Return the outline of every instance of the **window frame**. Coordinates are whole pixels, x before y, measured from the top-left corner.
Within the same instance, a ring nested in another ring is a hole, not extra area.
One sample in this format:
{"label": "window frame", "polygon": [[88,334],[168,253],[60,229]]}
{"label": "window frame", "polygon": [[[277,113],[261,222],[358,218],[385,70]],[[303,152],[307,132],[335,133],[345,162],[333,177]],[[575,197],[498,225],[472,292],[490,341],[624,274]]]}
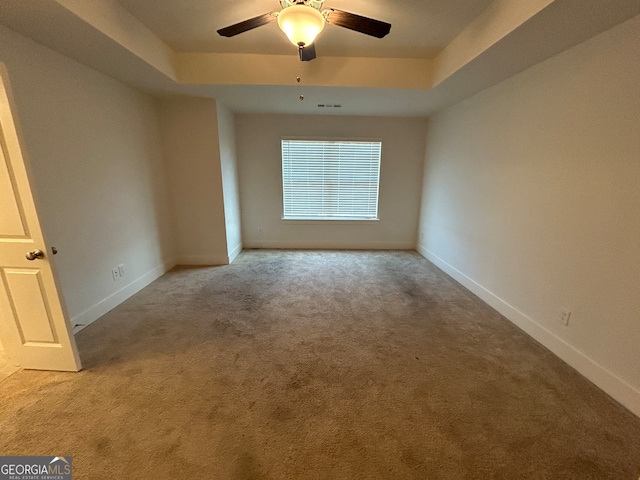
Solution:
{"label": "window frame", "polygon": [[[298,224],[314,224],[318,222],[331,222],[343,224],[360,225],[364,225],[380,221],[380,194],[384,148],[382,139],[368,137],[364,138],[358,137],[320,137],[298,136],[284,136],[280,138],[280,170],[281,192],[281,220],[283,223]],[[378,169],[378,176],[376,198],[376,217],[341,217],[337,216],[319,217],[286,217],[284,211],[285,186],[284,177],[284,161],[282,153],[283,141],[335,142],[351,142],[356,143],[360,142],[375,143],[380,143],[380,155]]]}

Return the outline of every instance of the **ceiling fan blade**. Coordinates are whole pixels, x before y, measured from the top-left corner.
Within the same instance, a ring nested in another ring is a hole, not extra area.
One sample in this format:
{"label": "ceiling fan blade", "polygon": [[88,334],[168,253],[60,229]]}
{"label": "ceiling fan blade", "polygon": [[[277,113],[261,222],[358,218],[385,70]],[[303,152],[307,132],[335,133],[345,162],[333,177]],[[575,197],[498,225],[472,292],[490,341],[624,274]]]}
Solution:
{"label": "ceiling fan blade", "polygon": [[276,20],[276,16],[272,13],[267,13],[238,23],[221,29],[217,30],[218,34],[225,37],[231,37],[258,27],[272,22]]}
{"label": "ceiling fan blade", "polygon": [[308,46],[300,46],[299,48],[299,52],[300,60],[303,61],[310,61],[316,58],[316,53],[315,46],[316,45],[312,44]]}
{"label": "ceiling fan blade", "polygon": [[327,19],[328,23],[353,30],[365,34],[378,38],[382,38],[390,32],[391,24],[377,20],[351,13],[331,8],[330,7]]}

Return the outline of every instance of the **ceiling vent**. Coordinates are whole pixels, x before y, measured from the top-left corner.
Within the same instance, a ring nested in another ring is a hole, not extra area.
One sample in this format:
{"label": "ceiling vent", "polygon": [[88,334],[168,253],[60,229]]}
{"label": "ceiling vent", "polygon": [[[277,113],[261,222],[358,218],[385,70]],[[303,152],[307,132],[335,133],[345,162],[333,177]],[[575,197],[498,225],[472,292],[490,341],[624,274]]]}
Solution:
{"label": "ceiling vent", "polygon": [[338,104],[317,104],[318,108],[341,108],[342,105]]}

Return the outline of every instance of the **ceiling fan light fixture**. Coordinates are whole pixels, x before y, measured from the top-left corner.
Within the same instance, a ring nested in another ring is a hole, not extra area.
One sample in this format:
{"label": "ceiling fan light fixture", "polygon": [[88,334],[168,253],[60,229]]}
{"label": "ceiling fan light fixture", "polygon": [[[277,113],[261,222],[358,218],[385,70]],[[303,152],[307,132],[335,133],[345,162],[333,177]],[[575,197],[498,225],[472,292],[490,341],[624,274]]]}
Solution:
{"label": "ceiling fan light fixture", "polygon": [[293,5],[283,9],[278,16],[277,21],[280,28],[295,46],[308,46],[312,44],[319,33],[323,30],[325,23],[325,19],[320,11],[310,6],[299,4],[301,5]]}

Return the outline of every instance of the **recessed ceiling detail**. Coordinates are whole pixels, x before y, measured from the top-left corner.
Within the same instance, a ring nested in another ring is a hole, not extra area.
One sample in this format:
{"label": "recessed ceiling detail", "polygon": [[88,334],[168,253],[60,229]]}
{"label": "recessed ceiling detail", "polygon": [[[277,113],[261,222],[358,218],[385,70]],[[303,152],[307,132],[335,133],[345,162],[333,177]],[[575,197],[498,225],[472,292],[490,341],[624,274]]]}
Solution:
{"label": "recessed ceiling detail", "polygon": [[[324,3],[333,8],[356,13],[385,21],[393,25],[392,33],[385,38],[384,45],[372,38],[334,25],[327,25],[322,35],[322,56],[409,58],[433,58],[440,52],[485,9],[491,4],[491,0],[333,0]],[[253,53],[277,55],[291,54],[291,46],[282,41],[282,32],[277,28],[257,28],[231,41],[217,35],[216,30],[244,19],[255,17],[258,13],[278,11],[280,6],[278,0],[233,1],[225,0],[119,0],[119,3],[177,52],[220,53]]]}
{"label": "recessed ceiling detail", "polygon": [[[227,0],[99,0],[1,0],[0,25],[120,81],[156,95],[181,95],[214,98],[234,112],[296,114],[322,112],[344,115],[426,116],[476,93],[627,20],[636,28],[640,18],[639,0],[440,0],[331,0],[332,7],[379,17],[394,25],[383,41],[329,24],[324,28],[321,54],[314,62],[300,63],[279,28],[254,29],[232,39],[220,37],[215,29],[259,12],[277,9],[278,0],[254,0],[250,2]],[[306,102],[291,102],[295,76],[304,77]],[[332,98],[331,103],[320,103],[321,98]],[[340,109],[317,105],[341,105]]]}

